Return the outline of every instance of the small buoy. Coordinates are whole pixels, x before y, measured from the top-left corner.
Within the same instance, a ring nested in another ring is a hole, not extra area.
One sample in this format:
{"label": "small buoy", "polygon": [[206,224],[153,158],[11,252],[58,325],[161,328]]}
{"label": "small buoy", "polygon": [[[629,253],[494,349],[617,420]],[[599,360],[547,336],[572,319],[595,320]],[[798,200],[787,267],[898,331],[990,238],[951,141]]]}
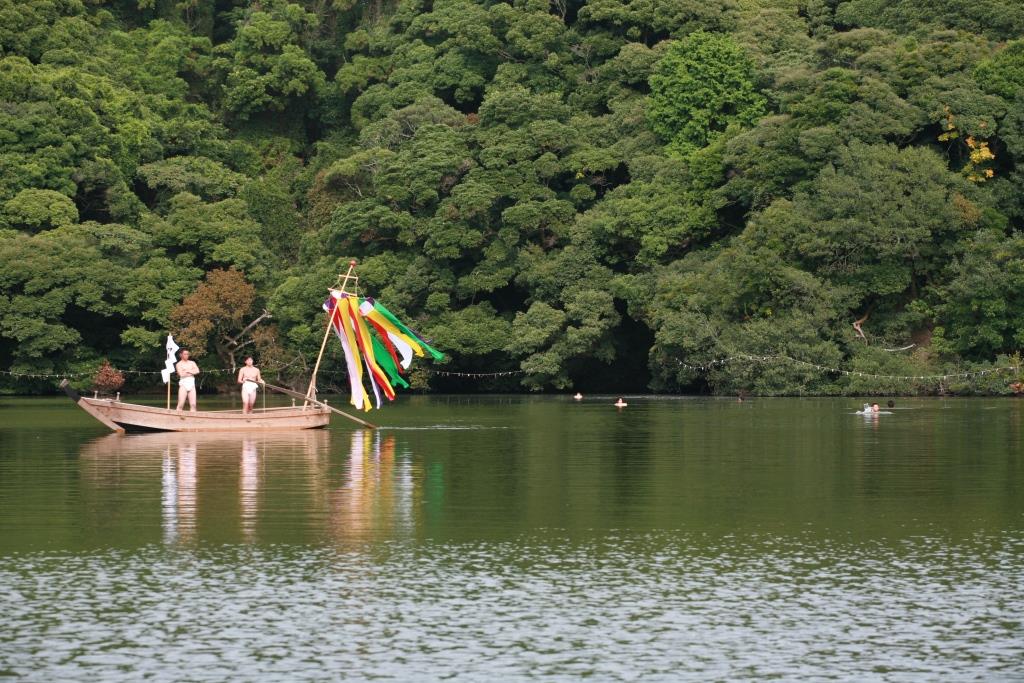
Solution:
{"label": "small buoy", "polygon": [[583,399],[583,395],[580,393],[578,392],[572,397],[575,398],[573,399],[578,401]]}

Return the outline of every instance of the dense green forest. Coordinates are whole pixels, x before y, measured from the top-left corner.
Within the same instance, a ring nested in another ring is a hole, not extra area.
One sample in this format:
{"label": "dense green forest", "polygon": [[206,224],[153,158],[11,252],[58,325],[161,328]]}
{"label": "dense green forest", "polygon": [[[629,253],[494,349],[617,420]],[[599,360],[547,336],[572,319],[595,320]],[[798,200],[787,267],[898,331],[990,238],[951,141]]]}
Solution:
{"label": "dense green forest", "polygon": [[[228,367],[236,354],[253,350],[270,375],[298,382],[320,347],[325,289],[357,258],[361,292],[375,296],[449,355],[446,364],[420,364],[413,386],[441,391],[583,389],[780,393],[1008,391],[1013,372],[949,381],[883,380],[844,375],[789,361],[755,362],[742,354],[775,355],[864,373],[918,375],[1007,366],[1024,343],[1024,118],[1024,5],[1017,0],[23,0],[0,0],[0,371],[0,391],[52,391],[55,381],[16,374],[92,373],[105,358],[118,368],[160,370],[168,331],[193,348],[206,368]],[[333,345],[322,373],[340,386],[344,363]],[[159,386],[159,377],[129,375],[129,389]],[[496,378],[437,373],[506,373]]]}

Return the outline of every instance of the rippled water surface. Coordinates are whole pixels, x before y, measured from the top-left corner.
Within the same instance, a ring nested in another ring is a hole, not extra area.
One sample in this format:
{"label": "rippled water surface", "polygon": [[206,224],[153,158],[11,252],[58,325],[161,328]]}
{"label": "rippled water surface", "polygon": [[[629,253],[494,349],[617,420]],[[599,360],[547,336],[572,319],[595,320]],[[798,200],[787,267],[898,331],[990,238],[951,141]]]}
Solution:
{"label": "rippled water surface", "polygon": [[53,399],[0,399],[0,673],[32,680],[321,680],[328,678],[423,680],[726,680],[771,678],[817,680],[1024,680],[1024,402],[1005,400],[903,400],[891,414],[868,419],[855,414],[857,401],[780,399],[748,401],[633,397],[621,412],[610,405],[614,398],[407,397],[374,416],[387,427],[369,433],[335,421],[329,430],[268,435],[111,435],[71,404]]}

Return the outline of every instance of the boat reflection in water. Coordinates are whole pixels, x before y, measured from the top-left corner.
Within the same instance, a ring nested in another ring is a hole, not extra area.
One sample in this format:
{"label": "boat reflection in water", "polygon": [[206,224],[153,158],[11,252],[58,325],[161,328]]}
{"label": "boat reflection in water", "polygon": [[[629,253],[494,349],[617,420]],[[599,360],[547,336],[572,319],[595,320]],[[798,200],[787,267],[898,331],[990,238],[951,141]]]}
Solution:
{"label": "boat reflection in water", "polygon": [[399,455],[395,436],[361,430],[342,436],[323,429],[253,434],[168,432],[138,435],[109,435],[86,444],[80,451],[84,494],[95,498],[104,509],[115,513],[95,522],[97,535],[123,532],[127,536],[154,539],[155,509],[159,505],[159,537],[166,545],[198,542],[311,542],[321,540],[349,541],[381,536],[406,536],[415,530],[416,488],[411,453]]}

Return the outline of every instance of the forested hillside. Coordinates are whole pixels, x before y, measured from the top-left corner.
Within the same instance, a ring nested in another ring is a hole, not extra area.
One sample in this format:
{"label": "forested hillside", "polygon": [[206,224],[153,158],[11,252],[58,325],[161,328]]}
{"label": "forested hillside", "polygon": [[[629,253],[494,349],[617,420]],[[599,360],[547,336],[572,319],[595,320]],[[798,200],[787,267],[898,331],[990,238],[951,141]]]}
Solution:
{"label": "forested hillside", "polygon": [[[708,363],[740,354],[778,354],[824,366],[878,374],[918,375],[1006,365],[1024,336],[1024,3],[1005,0],[0,0],[0,371],[32,374],[92,372],[105,358],[118,368],[160,370],[168,331],[196,350],[206,368],[230,366],[232,353],[254,350],[264,367],[298,379],[319,350],[325,291],[352,258],[358,259],[361,291],[376,297],[450,356],[414,377],[416,387],[440,390],[600,389],[777,393],[1005,391],[1013,376],[990,374],[984,382],[880,381],[783,361]],[[2,374],[0,390],[23,392],[52,390],[54,381]],[[324,374],[340,379],[344,362],[333,348]],[[128,376],[134,388],[159,384],[154,376]],[[488,379],[436,373],[515,373]],[[265,310],[271,313],[240,338],[239,333]]]}

